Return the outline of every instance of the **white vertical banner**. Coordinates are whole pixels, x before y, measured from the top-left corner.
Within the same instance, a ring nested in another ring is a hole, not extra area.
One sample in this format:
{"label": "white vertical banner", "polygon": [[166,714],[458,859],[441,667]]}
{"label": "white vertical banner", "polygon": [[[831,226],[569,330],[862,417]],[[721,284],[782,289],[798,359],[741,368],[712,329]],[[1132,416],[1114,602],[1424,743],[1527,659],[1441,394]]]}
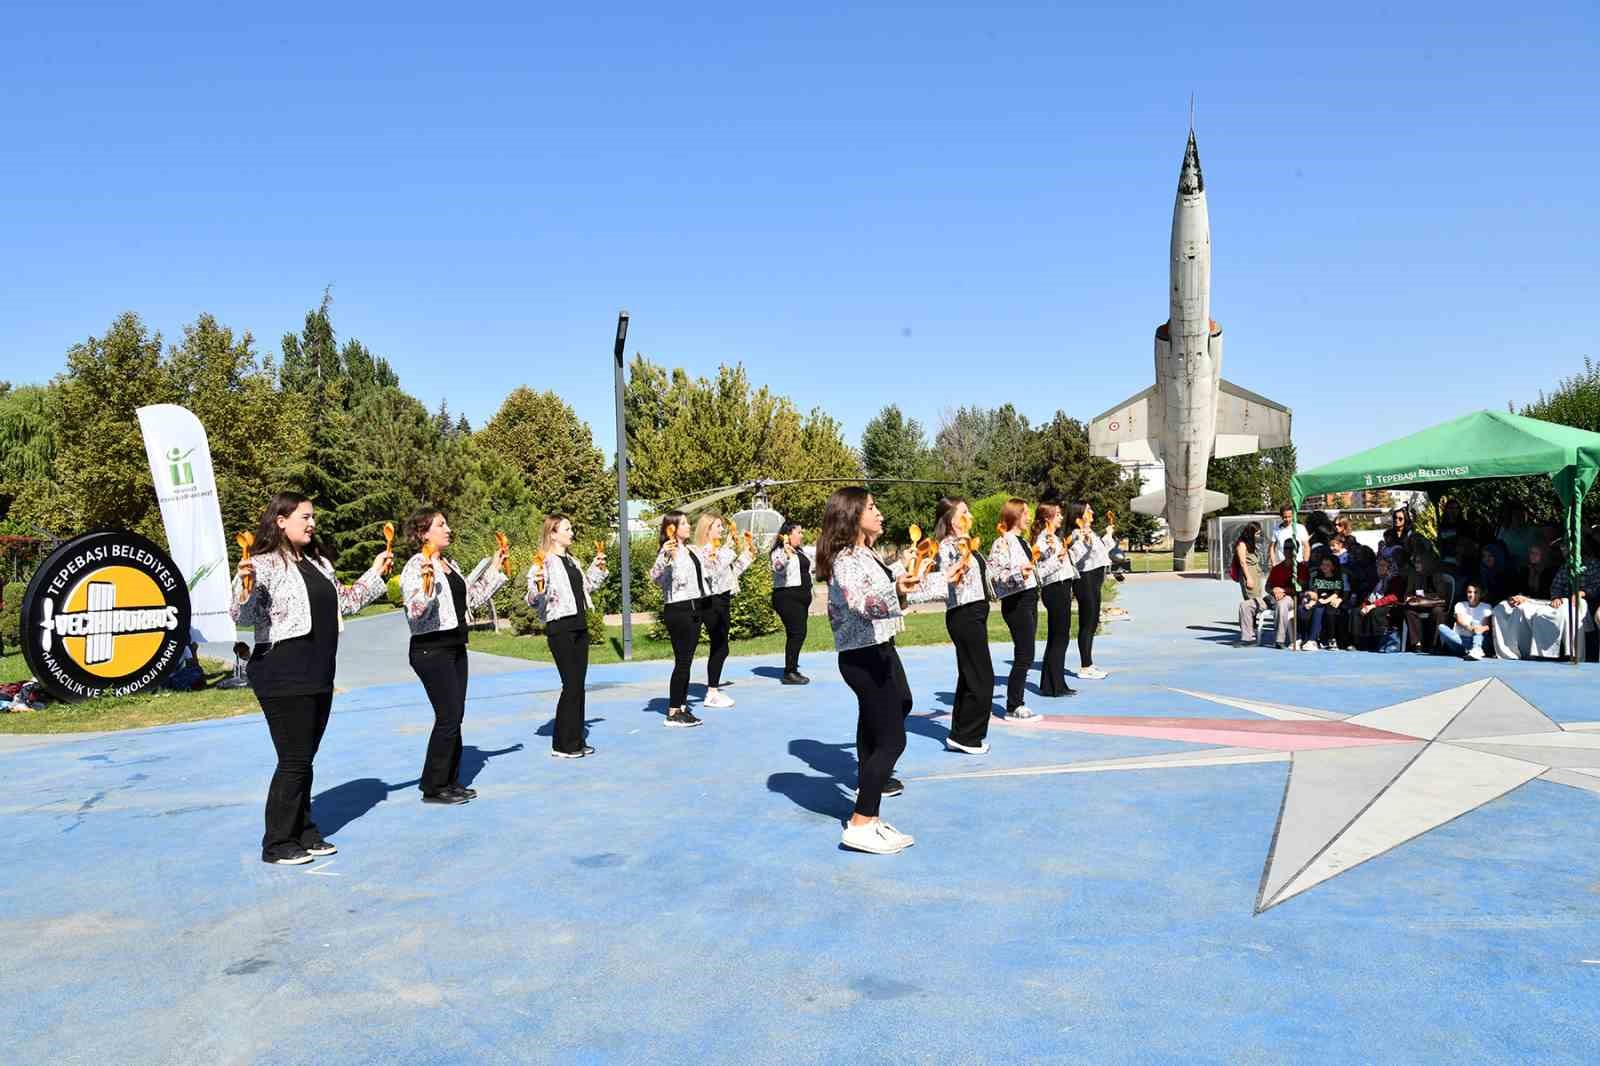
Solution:
{"label": "white vertical banner", "polygon": [[212,461],[205,429],[193,413],[178,404],[142,406],[137,412],[167,537],[169,553],[189,586],[194,641],[235,641],[235,627],[228,613],[231,588],[226,535],[222,523]]}

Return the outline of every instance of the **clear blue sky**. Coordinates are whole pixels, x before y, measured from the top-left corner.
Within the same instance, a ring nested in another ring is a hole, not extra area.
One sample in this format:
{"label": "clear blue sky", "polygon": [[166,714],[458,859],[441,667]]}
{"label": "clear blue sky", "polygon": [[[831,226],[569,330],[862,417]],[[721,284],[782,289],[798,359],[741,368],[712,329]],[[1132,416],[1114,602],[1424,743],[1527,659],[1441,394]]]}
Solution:
{"label": "clear blue sky", "polygon": [[1527,400],[1594,354],[1600,273],[1596,188],[1600,160],[1600,18],[1591,0],[1556,4],[1222,5],[848,5],[771,15],[760,5],[659,5],[560,15],[539,4],[37,4],[7,9],[0,97],[9,150],[0,169],[0,228],[10,269],[0,293],[0,377],[39,380],[61,369],[65,350],[130,308],[169,338],[206,310],[271,351],[331,283],[337,328],[391,359],[410,392],[484,421],[514,384],[554,389],[570,401],[611,451],[609,340],[619,306],[635,315],[630,349],[701,375],[741,359],[756,380],[841,418],[852,441],[880,405],[893,400],[932,429],[946,406],[1011,402],[1036,421],[1060,408],[1085,420],[1150,382],[1152,329],[1166,318],[1166,247],[1191,90],[1214,230],[1213,316],[1226,327],[1226,377],[1294,407],[1302,464],[1313,464],[1472,408]]}

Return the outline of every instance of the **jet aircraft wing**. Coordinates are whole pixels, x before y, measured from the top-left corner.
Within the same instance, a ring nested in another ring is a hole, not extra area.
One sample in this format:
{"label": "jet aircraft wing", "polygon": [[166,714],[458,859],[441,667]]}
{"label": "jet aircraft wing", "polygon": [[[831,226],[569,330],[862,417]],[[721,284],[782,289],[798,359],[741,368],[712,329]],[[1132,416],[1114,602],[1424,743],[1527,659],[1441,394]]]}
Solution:
{"label": "jet aircraft wing", "polygon": [[1258,450],[1284,446],[1290,442],[1292,415],[1290,409],[1222,379],[1219,383],[1215,429],[1214,457],[1221,458],[1252,453]]}
{"label": "jet aircraft wing", "polygon": [[1162,415],[1159,403],[1150,402],[1156,397],[1156,387],[1152,385],[1092,420],[1089,427],[1091,455],[1131,460],[1159,461],[1159,442],[1162,429]]}

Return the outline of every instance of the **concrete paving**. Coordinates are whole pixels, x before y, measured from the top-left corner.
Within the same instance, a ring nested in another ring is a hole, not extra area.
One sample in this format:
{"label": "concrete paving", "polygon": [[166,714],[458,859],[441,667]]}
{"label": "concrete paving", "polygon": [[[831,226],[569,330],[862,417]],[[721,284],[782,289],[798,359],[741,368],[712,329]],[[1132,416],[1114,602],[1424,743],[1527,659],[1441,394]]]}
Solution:
{"label": "concrete paving", "polygon": [[[661,729],[667,663],[594,668],[587,708],[595,759],[547,759],[555,669],[473,670],[464,772],[483,795],[461,809],[421,806],[415,783],[431,715],[408,672],[354,687],[340,696],[318,766],[316,816],[341,853],[303,868],[266,867],[257,854],[271,746],[259,716],[87,738],[0,756],[0,807],[14,864],[0,892],[0,1017],[8,1061],[65,1063],[672,1062],[1589,1062],[1600,1033],[1600,794],[1535,776],[1397,843],[1352,818],[1340,845],[1365,855],[1311,884],[1314,863],[1339,860],[1337,848],[1272,872],[1274,906],[1258,911],[1297,762],[1303,750],[1485,749],[1481,727],[1452,748],[1403,732],[1425,717],[1452,739],[1442,692],[1494,677],[1555,727],[1594,720],[1596,667],[1328,653],[1300,654],[1227,647],[1235,589],[1206,579],[1130,580],[1119,601],[1131,614],[1100,640],[1099,663],[1113,674],[1070,700],[1035,700],[1044,728],[994,722],[990,757],[952,756],[941,748],[954,671],[949,648],[912,648],[903,655],[918,702],[889,818],[919,842],[897,857],[854,855],[837,844],[854,772],[854,706],[830,655],[806,656],[809,688],[782,688],[770,658],[730,661],[735,709],[705,712],[701,730]],[[1323,765],[1324,795],[1383,786],[1370,758],[1349,773]],[[402,634],[370,629],[373,668],[404,660]],[[1533,720],[1507,697],[1484,722]],[[1492,758],[1525,762],[1529,739]],[[1009,648],[994,647],[998,674],[1009,667]]]}

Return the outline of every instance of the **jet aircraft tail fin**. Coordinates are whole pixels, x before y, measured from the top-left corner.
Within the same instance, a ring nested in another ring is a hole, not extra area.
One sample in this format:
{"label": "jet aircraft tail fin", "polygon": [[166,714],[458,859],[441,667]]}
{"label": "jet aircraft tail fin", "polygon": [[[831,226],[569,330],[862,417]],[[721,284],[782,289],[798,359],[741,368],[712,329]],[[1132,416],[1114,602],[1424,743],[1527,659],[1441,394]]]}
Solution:
{"label": "jet aircraft tail fin", "polygon": [[[1131,509],[1136,513],[1155,516],[1163,515],[1166,505],[1165,489],[1158,489],[1133,499],[1130,504]],[[1202,513],[1210,513],[1227,506],[1230,498],[1225,494],[1211,490],[1205,490]]]}

